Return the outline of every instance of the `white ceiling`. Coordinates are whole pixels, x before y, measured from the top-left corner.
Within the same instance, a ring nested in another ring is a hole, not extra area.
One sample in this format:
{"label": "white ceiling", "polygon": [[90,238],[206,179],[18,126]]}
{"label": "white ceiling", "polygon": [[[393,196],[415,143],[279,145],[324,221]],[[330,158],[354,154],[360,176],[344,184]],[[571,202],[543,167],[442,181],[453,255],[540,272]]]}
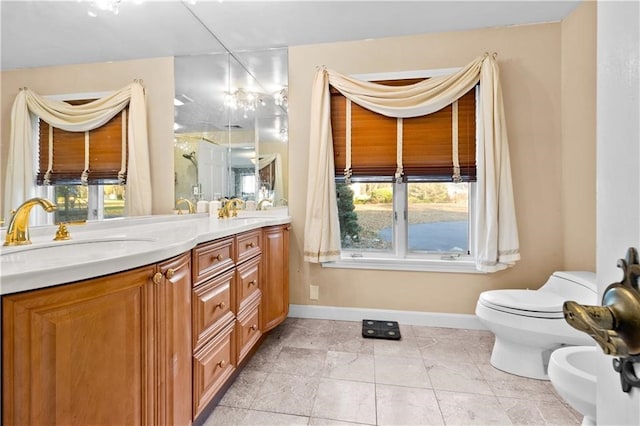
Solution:
{"label": "white ceiling", "polygon": [[562,20],[576,7],[578,0],[562,1],[252,1],[211,0],[207,1],[144,1],[122,0],[118,16],[104,12],[93,18],[87,15],[88,1],[15,1],[1,0],[0,4],[1,24],[1,70],[20,68],[123,60],[150,57],[189,55],[224,51],[213,35],[232,51],[263,50],[268,48],[479,28]]}

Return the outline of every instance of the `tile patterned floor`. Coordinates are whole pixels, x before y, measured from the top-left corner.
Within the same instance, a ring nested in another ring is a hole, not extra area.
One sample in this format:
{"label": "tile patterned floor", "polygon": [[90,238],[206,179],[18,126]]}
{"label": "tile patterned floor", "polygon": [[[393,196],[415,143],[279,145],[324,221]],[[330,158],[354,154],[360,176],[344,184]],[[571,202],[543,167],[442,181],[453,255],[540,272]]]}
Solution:
{"label": "tile patterned floor", "polygon": [[397,341],[361,338],[361,322],[352,322],[288,318],[282,325],[272,331],[206,421],[205,425],[533,425],[580,425],[582,417],[562,401],[549,382],[523,378],[499,371],[488,364],[494,336],[488,331],[469,330],[400,325],[403,340]]}

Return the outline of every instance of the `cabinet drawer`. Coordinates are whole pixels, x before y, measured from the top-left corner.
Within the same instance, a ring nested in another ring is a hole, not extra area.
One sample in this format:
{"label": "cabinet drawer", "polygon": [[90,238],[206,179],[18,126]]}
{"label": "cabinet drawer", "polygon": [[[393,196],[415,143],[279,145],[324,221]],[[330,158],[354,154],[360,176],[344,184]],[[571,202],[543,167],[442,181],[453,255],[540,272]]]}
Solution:
{"label": "cabinet drawer", "polygon": [[232,310],[234,301],[235,277],[235,271],[231,270],[196,287],[193,291],[192,303],[193,321],[193,348],[198,349],[207,340],[221,330],[228,322],[234,318],[234,314]]}
{"label": "cabinet drawer", "polygon": [[237,267],[237,304],[235,308],[236,313],[243,309],[251,295],[259,290],[261,256],[258,256]]}
{"label": "cabinet drawer", "polygon": [[216,338],[206,345],[199,351],[194,354],[193,371],[193,409],[194,419],[202,411],[232,374],[236,368],[235,357],[234,324],[232,323],[220,332]]}
{"label": "cabinet drawer", "polygon": [[236,236],[237,246],[237,250],[236,263],[240,263],[260,253],[261,251],[262,230],[260,229],[243,233]]}
{"label": "cabinet drawer", "polygon": [[193,251],[193,278],[194,286],[213,276],[225,270],[234,266],[234,251],[235,249],[234,238],[228,238],[197,246]]}
{"label": "cabinet drawer", "polygon": [[239,316],[236,322],[237,330],[238,358],[238,365],[244,359],[261,336],[260,323],[260,298],[258,294],[258,297],[252,297],[252,306],[250,307]]}

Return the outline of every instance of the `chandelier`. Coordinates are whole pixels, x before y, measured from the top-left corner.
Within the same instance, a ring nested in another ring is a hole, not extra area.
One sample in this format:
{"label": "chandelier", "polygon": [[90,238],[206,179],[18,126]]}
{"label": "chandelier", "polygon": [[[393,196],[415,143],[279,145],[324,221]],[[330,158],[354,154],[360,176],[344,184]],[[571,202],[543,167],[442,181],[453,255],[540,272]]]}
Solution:
{"label": "chandelier", "polygon": [[283,142],[287,142],[288,140],[288,128],[286,127],[282,127],[279,132],[280,140]]}
{"label": "chandelier", "polygon": [[244,118],[247,118],[249,112],[255,111],[258,105],[265,105],[264,101],[259,93],[251,92],[240,88],[231,93],[227,92],[225,95],[224,103],[225,107],[235,110],[239,110],[243,112]]}
{"label": "chandelier", "polygon": [[288,87],[284,86],[281,90],[277,92],[273,95],[274,101],[277,106],[281,106],[286,110],[288,107]]}
{"label": "chandelier", "polygon": [[96,18],[100,12],[110,12],[118,16],[121,0],[95,0],[91,1],[87,12],[89,16]]}

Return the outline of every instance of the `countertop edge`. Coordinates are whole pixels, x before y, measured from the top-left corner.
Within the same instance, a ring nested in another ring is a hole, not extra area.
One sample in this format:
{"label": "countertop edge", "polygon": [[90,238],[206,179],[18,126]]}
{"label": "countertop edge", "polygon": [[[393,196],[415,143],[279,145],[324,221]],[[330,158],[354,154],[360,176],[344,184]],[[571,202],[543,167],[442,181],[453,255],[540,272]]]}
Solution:
{"label": "countertop edge", "polygon": [[[117,234],[124,240],[128,238],[139,240],[148,237],[149,243],[147,247],[120,252],[96,253],[95,259],[75,261],[67,256],[55,265],[34,266],[23,269],[9,261],[1,262],[0,277],[0,295],[5,295],[66,284],[129,270],[163,261],[186,252],[200,244],[259,228],[291,223],[291,216],[266,216],[262,218],[237,218],[226,220],[220,220],[201,215],[196,215],[180,220],[169,217],[148,218],[144,220],[137,218],[115,222],[108,226],[100,224],[80,230],[72,230],[79,242],[89,241],[93,238],[103,238]],[[51,245],[50,236],[46,238],[34,239],[34,247]],[[12,255],[6,248],[2,254]]]}

